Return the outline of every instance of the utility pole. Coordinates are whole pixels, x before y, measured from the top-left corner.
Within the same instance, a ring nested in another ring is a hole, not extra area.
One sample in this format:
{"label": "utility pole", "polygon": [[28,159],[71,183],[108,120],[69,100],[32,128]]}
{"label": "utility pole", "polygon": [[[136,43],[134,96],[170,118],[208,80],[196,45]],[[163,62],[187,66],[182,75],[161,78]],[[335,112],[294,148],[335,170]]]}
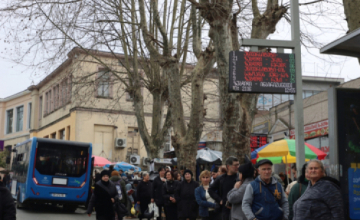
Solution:
{"label": "utility pole", "polygon": [[[303,102],[302,95],[302,81],[301,58],[300,28],[299,7],[299,0],[291,0],[291,9],[291,41],[279,40],[251,39],[243,39],[240,46],[246,47],[250,47],[252,52],[258,51],[258,47],[265,47],[276,48],[278,53],[284,53],[284,49],[291,49],[295,57],[296,84],[296,93],[294,96],[295,125],[296,151],[296,164],[298,176],[300,176],[302,166],[305,162],[304,132]],[[291,115],[291,108],[290,113]]]}

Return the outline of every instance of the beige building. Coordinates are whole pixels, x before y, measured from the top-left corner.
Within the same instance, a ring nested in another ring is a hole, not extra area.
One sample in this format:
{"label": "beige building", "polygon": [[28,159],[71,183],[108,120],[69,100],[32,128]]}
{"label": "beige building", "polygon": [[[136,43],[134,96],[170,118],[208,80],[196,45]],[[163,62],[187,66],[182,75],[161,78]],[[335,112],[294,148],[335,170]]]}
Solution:
{"label": "beige building", "polygon": [[[114,80],[113,76],[104,72],[104,67],[96,60],[85,54],[79,48],[75,48],[67,54],[69,58],[39,83],[30,87],[23,92],[0,100],[0,140],[4,140],[6,145],[13,145],[32,137],[60,139],[84,142],[91,142],[93,146],[93,154],[107,158],[113,162],[122,161],[129,161],[130,155],[134,155],[136,160],[135,164],[142,164],[147,155],[144,145],[139,134],[132,99],[126,92],[124,84]],[[205,103],[207,110],[204,134],[218,129],[219,109],[217,90],[215,77],[209,76],[205,84],[205,92],[207,96]],[[110,53],[94,51],[101,61],[120,71],[124,71],[118,60],[122,58],[122,54],[115,57]],[[152,103],[151,94],[144,87],[143,90],[145,115],[147,127],[151,129]],[[190,109],[190,96],[188,95],[189,87],[185,87],[183,92],[184,110],[186,116]],[[170,138],[160,153],[171,150]],[[192,66],[188,65],[187,72],[191,70]]]}

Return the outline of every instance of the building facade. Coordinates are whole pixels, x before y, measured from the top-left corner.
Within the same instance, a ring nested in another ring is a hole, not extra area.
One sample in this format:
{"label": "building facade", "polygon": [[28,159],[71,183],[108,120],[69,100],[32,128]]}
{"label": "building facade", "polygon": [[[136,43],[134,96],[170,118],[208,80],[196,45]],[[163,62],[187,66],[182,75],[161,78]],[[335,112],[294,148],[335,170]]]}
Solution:
{"label": "building facade", "polygon": [[[147,156],[147,152],[140,136],[131,96],[126,92],[124,84],[116,80],[113,75],[106,73],[101,61],[119,72],[126,72],[123,66],[119,63],[119,59],[123,59],[122,55],[115,55],[105,52],[93,51],[100,62],[76,47],[68,55],[68,59],[64,62],[38,84],[31,86],[23,92],[0,100],[0,140],[5,140],[5,145],[14,145],[32,137],[49,138],[85,142],[91,142],[93,146],[93,154],[107,158],[112,162],[125,161],[130,162],[130,156],[135,155],[137,160],[134,164],[141,165]],[[206,81],[204,90],[208,97],[204,104],[207,111],[204,128],[208,132],[218,127],[219,109],[217,90],[214,86],[215,77],[210,76]],[[145,87],[141,90],[144,98],[144,112],[147,128],[151,130],[152,116],[152,95]],[[183,98],[185,118],[189,118],[190,106],[189,86],[184,86]],[[159,156],[161,158],[164,152],[173,150],[171,146],[171,128]],[[187,65],[187,72],[191,71],[192,65]]]}

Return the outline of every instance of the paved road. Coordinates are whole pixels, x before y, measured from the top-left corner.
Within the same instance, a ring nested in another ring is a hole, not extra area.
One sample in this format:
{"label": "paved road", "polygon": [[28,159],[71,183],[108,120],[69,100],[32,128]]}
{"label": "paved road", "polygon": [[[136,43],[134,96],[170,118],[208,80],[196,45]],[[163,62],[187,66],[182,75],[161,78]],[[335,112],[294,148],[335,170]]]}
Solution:
{"label": "paved road", "polygon": [[[81,207],[76,210],[75,213],[67,213],[63,212],[62,208],[58,207],[53,207],[49,205],[37,205],[30,208],[18,209],[17,210],[17,220],[94,220],[96,219],[96,215],[94,212],[89,218],[87,214],[85,214],[86,211],[84,207],[82,209]],[[138,220],[136,219],[130,219],[133,220]]]}
{"label": "paved road", "polygon": [[61,207],[53,207],[49,205],[38,205],[36,206],[30,208],[18,209],[17,210],[17,220],[74,220],[72,219],[81,220],[95,220],[95,214],[94,214],[90,217],[89,218],[87,214],[85,214],[86,210],[83,208],[79,208],[74,212],[76,213],[64,213]]}

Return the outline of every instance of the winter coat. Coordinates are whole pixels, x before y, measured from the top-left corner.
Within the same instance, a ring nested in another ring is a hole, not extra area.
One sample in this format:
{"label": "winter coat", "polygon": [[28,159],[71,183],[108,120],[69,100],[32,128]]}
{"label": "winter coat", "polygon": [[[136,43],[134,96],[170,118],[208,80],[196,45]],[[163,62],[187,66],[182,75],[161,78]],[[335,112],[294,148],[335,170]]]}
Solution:
{"label": "winter coat", "polygon": [[189,183],[185,180],[181,182],[177,188],[175,195],[176,202],[178,203],[177,207],[178,211],[178,218],[196,218],[198,214],[198,205],[196,201],[195,194],[195,190],[199,185],[200,184],[192,180]]}
{"label": "winter coat", "polygon": [[0,220],[16,220],[16,210],[14,201],[10,192],[6,187],[2,186],[0,188]]}
{"label": "winter coat", "polygon": [[171,181],[167,181],[163,184],[162,189],[163,198],[164,204],[164,208],[167,220],[175,220],[178,218],[177,209],[177,200],[174,204],[170,201],[170,197],[175,197],[175,193],[180,183],[177,181],[173,181],[175,180]]}
{"label": "winter coat", "polygon": [[195,194],[196,200],[199,206],[199,216],[204,217],[208,217],[209,215],[209,208],[211,208],[215,209],[216,205],[216,203],[208,202],[206,198],[206,191],[203,186],[200,186],[195,189]]}
{"label": "winter coat", "polygon": [[292,220],[293,218],[293,206],[296,201],[303,195],[306,190],[308,186],[308,182],[309,181],[305,180],[302,182],[297,182],[291,189],[290,193],[288,197],[289,205],[289,220]]}
{"label": "winter coat", "polygon": [[126,206],[127,206],[128,197],[125,185],[125,182],[121,177],[117,176],[112,176],[110,179],[110,181],[114,183],[116,185],[120,185],[121,191],[121,195],[122,197],[120,201]]}
{"label": "winter coat", "polygon": [[[140,181],[139,186],[138,184],[137,191],[136,202],[140,202],[140,209],[142,214],[145,213],[146,210],[151,201],[152,193],[152,184],[150,181],[144,182],[145,181]],[[141,216],[138,217],[141,218]]]}
{"label": "winter coat", "polygon": [[256,218],[260,220],[277,220],[288,219],[289,209],[288,202],[283,189],[280,183],[276,179],[272,177],[270,183],[268,184],[261,180],[259,175],[255,180],[249,183],[246,188],[244,196],[242,202],[242,209],[247,219],[252,219]]}
{"label": "winter coat", "polygon": [[94,193],[93,193],[91,198],[89,204],[87,212],[89,214],[91,214],[93,210],[93,207],[95,207],[96,213],[97,218],[114,218],[115,214],[114,210],[113,209],[113,204],[111,200],[112,197],[115,200],[119,199],[118,198],[118,193],[116,189],[115,184],[110,181],[108,185],[104,185],[100,179],[95,185]]}
{"label": "winter coat", "polygon": [[160,176],[157,176],[154,180],[152,184],[153,184],[152,191],[152,197],[154,200],[157,206],[162,206],[164,204],[163,193],[163,186],[164,182],[161,180]]}
{"label": "winter coat", "polygon": [[230,191],[227,196],[228,200],[232,205],[231,214],[231,220],[246,220],[246,217],[242,210],[242,202],[245,192],[247,185],[255,179],[251,178],[246,178],[239,188],[237,189],[235,188]]}
{"label": "winter coat", "polygon": [[304,193],[295,203],[293,207],[294,215],[293,219],[296,220],[341,220],[345,219],[344,214],[342,196],[340,190],[340,185],[338,181],[330,177],[324,177],[319,180],[312,186],[310,181],[308,187]]}

